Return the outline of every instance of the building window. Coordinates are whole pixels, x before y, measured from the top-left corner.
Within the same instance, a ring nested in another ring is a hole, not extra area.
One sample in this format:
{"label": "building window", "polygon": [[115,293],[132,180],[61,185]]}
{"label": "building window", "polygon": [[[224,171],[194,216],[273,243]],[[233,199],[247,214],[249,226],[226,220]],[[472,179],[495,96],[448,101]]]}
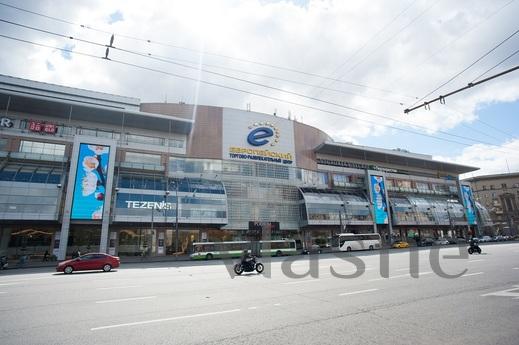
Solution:
{"label": "building window", "polygon": [[490,185],[490,190],[494,190],[494,185]]}
{"label": "building window", "polygon": [[507,184],[506,183],[502,183],[501,186],[504,190],[505,189],[507,188]]}
{"label": "building window", "polygon": [[487,189],[486,185],[483,185],[482,188],[482,190],[486,190]]}
{"label": "building window", "polygon": [[168,139],[169,148],[170,147],[179,148],[183,148],[184,146],[184,140],[178,139]]}
{"label": "building window", "polygon": [[126,134],[126,138],[128,143],[137,143],[151,145],[164,146],[164,138],[147,136],[132,134]]}
{"label": "building window", "polygon": [[159,155],[149,154],[134,152],[126,152],[125,155],[125,162],[145,164],[149,164],[160,165],[161,163],[161,156]]}
{"label": "building window", "polygon": [[8,139],[4,138],[0,138],[0,151],[7,151],[8,143]]}
{"label": "building window", "polygon": [[31,153],[42,154],[46,154],[60,156],[64,156],[65,150],[65,145],[49,143],[39,142],[28,141],[22,140],[20,147],[20,152]]}

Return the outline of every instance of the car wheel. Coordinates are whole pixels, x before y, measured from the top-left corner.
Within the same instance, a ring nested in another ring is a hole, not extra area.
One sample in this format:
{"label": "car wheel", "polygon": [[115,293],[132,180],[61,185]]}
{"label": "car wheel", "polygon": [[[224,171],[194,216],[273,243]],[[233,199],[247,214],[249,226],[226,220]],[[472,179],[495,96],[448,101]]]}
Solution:
{"label": "car wheel", "polygon": [[72,266],[66,266],[64,269],[64,273],[67,274],[71,274],[73,271],[74,270]]}
{"label": "car wheel", "polygon": [[111,271],[112,267],[110,264],[105,264],[103,267],[103,271],[106,272],[107,272]]}
{"label": "car wheel", "polygon": [[282,253],[279,249],[276,253],[277,258],[278,257],[282,256]]}
{"label": "car wheel", "polygon": [[370,251],[374,250],[374,249],[373,245],[370,245],[369,248]]}
{"label": "car wheel", "polygon": [[206,255],[206,260],[212,260],[213,259],[213,255],[210,253]]}
{"label": "car wheel", "polygon": [[348,246],[346,250],[347,252],[351,252],[352,249],[350,249],[352,248]]}

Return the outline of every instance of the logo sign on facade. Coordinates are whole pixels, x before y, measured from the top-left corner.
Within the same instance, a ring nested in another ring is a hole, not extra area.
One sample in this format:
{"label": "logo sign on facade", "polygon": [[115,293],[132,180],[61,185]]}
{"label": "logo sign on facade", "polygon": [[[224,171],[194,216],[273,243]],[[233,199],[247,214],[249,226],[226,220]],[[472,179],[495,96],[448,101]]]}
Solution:
{"label": "logo sign on facade", "polygon": [[[249,129],[252,129],[247,137],[247,141],[250,145],[255,146],[262,146],[270,143],[270,146],[275,146],[279,141],[280,134],[278,129],[272,124],[268,122],[263,123],[255,123],[251,126],[249,126]],[[266,138],[273,138],[269,139]]]}
{"label": "logo sign on facade", "polygon": [[33,132],[37,132],[51,134],[55,134],[57,131],[57,127],[55,124],[31,120],[28,125],[28,129]]}
{"label": "logo sign on facade", "polygon": [[14,126],[13,120],[12,120],[9,118],[5,117],[1,117],[0,120],[0,127],[11,128]]}
{"label": "logo sign on facade", "polygon": [[106,188],[108,165],[110,154],[110,147],[85,143],[81,143],[79,149],[79,155],[75,180],[71,215],[71,219],[92,220],[101,220],[103,216],[103,211]]}
{"label": "logo sign on facade", "polygon": [[468,224],[473,225],[477,224],[476,223],[476,219],[475,206],[473,195],[470,186],[466,185],[461,185],[463,200],[464,200],[465,208]]}
{"label": "logo sign on facade", "polygon": [[269,115],[243,111],[232,109],[225,109],[223,116],[222,154],[224,154],[223,159],[228,159],[244,161],[257,161],[261,162],[285,165],[295,165],[294,127],[294,123],[283,118],[279,118]]}
{"label": "logo sign on facade", "polygon": [[374,203],[375,218],[376,224],[388,224],[388,215],[387,208],[388,204],[386,198],[386,193],[385,189],[384,180],[382,176],[371,175],[370,177],[372,192],[372,199]]}
{"label": "logo sign on facade", "polygon": [[[231,158],[247,159],[252,160],[264,161],[276,163],[289,164],[293,164],[293,156],[289,153],[283,153],[267,150],[269,149],[253,149],[237,147],[229,147],[229,154]],[[247,128],[252,131],[250,131],[247,137],[247,142],[251,145],[257,147],[267,145],[274,146],[278,144],[280,139],[280,131],[271,122],[262,122],[260,123],[255,123]]]}
{"label": "logo sign on facade", "polygon": [[175,204],[173,203],[161,201],[162,202],[146,201],[141,201],[127,200],[125,201],[127,208],[132,209],[145,209],[166,210],[171,210],[175,208]]}

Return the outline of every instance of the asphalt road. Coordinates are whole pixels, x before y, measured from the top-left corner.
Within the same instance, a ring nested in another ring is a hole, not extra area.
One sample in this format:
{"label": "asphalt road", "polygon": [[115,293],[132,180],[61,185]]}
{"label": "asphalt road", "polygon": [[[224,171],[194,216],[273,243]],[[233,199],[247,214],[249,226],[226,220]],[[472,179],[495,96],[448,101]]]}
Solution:
{"label": "asphalt road", "polygon": [[[328,254],[317,256],[318,261],[312,263],[318,270],[319,278],[310,277],[292,278],[283,273],[282,266],[289,266],[285,258],[271,260],[271,278],[255,274],[246,274],[232,278],[221,261],[194,263],[163,263],[126,265],[111,273],[75,273],[71,275],[58,274],[47,269],[12,270],[0,273],[0,344],[320,344],[519,344],[519,243],[506,243],[483,247],[484,254],[455,259],[441,259],[439,265],[445,273],[453,275],[467,270],[462,277],[454,278],[441,277],[429,249],[413,252],[419,260],[419,279],[410,274],[410,251],[390,251],[386,261],[378,252],[358,253],[346,257],[362,260],[366,270],[356,278],[337,278],[330,271],[330,265],[338,274],[355,274],[356,266],[344,258]],[[309,269],[309,257],[293,257],[292,272],[302,274]],[[438,254],[455,256],[460,253],[457,247],[444,247]],[[381,276],[381,263],[389,262],[389,279]]]}

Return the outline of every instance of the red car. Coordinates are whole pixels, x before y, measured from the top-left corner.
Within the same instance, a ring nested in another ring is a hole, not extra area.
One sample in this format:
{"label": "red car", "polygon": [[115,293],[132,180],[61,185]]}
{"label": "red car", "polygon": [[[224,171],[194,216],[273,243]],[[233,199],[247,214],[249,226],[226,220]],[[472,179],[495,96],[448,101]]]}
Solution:
{"label": "red car", "polygon": [[64,261],[59,263],[56,268],[56,272],[63,272],[68,275],[74,271],[89,270],[102,270],[105,272],[109,272],[112,268],[116,268],[120,266],[120,261],[119,257],[112,256],[104,253],[88,253],[77,258]]}

